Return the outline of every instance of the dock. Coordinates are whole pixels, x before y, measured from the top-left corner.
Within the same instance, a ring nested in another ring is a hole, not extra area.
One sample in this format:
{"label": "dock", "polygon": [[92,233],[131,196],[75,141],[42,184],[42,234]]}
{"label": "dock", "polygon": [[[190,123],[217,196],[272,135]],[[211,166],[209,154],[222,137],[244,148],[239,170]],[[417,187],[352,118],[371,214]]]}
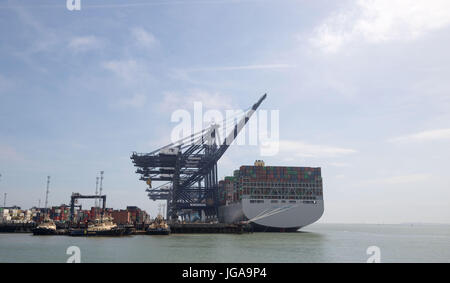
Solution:
{"label": "dock", "polygon": [[33,228],[35,228],[37,224],[29,222],[31,223],[0,223],[0,233],[31,233]]}
{"label": "dock", "polygon": [[177,234],[198,233],[230,233],[239,234],[252,232],[251,226],[243,224],[233,224],[215,223],[209,224],[211,223],[174,223],[170,225],[171,233]]}
{"label": "dock", "polygon": [[[174,223],[169,225],[172,234],[183,234],[206,233],[220,233],[237,234],[248,233],[252,232],[251,226],[247,224],[235,224],[213,223]],[[32,229],[36,227],[36,223],[7,223],[9,224],[0,223],[0,232],[7,233],[31,233]],[[146,231],[142,229],[132,229],[127,227],[124,235],[146,235]],[[55,235],[63,236],[69,234],[69,229],[67,228],[58,227],[57,231]]]}

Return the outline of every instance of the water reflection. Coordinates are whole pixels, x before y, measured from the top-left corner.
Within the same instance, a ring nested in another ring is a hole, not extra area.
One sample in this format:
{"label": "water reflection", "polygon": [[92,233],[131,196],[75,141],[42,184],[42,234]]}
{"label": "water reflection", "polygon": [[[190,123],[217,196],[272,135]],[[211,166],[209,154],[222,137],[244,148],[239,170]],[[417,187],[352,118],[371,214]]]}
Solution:
{"label": "water reflection", "polygon": [[386,225],[360,225],[322,224],[309,226],[299,232],[287,233],[215,234],[175,234],[168,236],[134,236],[119,238],[76,238],[64,236],[42,237],[25,234],[0,234],[0,262],[63,262],[67,261],[66,249],[70,246],[78,246],[81,251],[81,262],[275,262],[365,262],[368,257],[366,253],[367,248],[374,245],[380,247],[382,262],[402,262],[406,261],[423,262],[450,262],[450,226]]}

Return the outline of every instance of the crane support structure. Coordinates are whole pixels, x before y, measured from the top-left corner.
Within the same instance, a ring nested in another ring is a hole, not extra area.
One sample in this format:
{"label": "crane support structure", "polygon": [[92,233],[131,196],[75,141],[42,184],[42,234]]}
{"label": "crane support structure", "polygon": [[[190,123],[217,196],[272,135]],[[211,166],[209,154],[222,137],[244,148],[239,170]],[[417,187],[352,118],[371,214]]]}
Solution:
{"label": "crane support structure", "polygon": [[103,219],[103,214],[105,210],[106,204],[106,195],[82,195],[78,193],[72,193],[71,197],[70,206],[70,222],[73,223],[75,208],[75,202],[79,199],[101,199],[102,201],[102,207],[101,216]]}
{"label": "crane support structure", "polygon": [[[131,159],[137,169],[136,173],[141,175],[140,180],[146,181],[149,186],[147,190],[149,198],[153,200],[167,200],[168,208],[168,216],[174,221],[185,211],[197,211],[207,217],[217,217],[218,207],[218,178],[217,163],[260,105],[267,95],[265,93],[232,127],[232,129],[222,142],[219,138],[219,125],[215,124],[199,132],[158,149],[150,153],[139,153],[133,152]],[[154,186],[153,182],[162,181],[168,182],[160,186]]]}

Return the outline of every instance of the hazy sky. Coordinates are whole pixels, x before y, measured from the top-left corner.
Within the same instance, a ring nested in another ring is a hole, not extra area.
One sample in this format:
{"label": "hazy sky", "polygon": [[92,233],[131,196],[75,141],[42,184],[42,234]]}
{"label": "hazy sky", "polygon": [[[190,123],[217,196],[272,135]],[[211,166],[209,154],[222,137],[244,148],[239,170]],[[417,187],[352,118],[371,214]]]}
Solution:
{"label": "hazy sky", "polygon": [[255,159],[264,159],[267,165],[321,166],[324,182],[325,213],[322,222],[398,223],[403,222],[450,222],[450,54],[450,2],[446,0],[312,1],[276,0],[247,1],[219,0],[154,0],[81,0],[81,11],[67,11],[65,0],[19,1],[0,1],[0,187],[0,203],[4,192],[8,193],[7,205],[33,206],[45,198],[46,175],[51,175],[50,205],[68,203],[71,192],[90,193],[95,192],[95,178],[100,170],[105,170],[104,191],[108,196],[108,207],[123,208],[127,205],[137,205],[155,214],[157,205],[146,197],[144,182],[140,182],[129,157],[132,151],[148,152],[166,144],[175,125],[169,120],[173,111],[181,108],[192,111],[194,101],[201,101],[210,109],[246,108],[267,91],[268,97],[260,108],[280,110],[280,136],[283,147],[278,155],[269,158],[261,157],[257,146],[232,146],[219,163],[220,176],[228,175],[242,164],[252,164]]}

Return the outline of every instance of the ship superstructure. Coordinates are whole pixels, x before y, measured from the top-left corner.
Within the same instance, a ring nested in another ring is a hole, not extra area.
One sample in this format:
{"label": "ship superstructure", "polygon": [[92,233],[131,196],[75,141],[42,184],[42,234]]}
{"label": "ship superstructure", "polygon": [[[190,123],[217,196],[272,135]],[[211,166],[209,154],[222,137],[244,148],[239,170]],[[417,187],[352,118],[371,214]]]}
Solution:
{"label": "ship superstructure", "polygon": [[35,228],[32,231],[34,236],[35,235],[55,235],[57,232],[57,228],[53,220],[51,220],[47,215],[42,222]]}
{"label": "ship superstructure", "polygon": [[169,235],[170,233],[170,228],[169,226],[160,213],[154,220],[148,228],[146,232],[146,234],[151,235]]}

